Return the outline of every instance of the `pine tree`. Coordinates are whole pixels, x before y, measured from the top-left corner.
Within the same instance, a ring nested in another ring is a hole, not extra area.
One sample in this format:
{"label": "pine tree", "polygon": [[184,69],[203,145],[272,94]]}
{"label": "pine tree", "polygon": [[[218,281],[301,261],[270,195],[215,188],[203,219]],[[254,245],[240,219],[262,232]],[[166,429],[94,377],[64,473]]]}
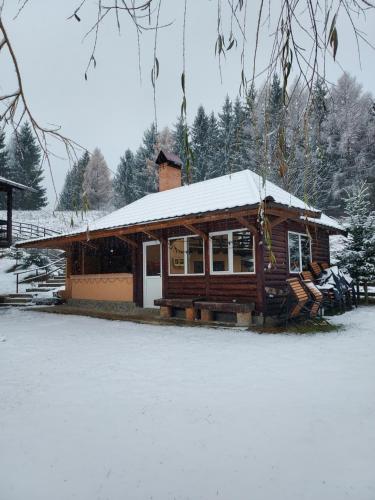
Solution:
{"label": "pine tree", "polygon": [[8,161],[8,154],[5,143],[5,133],[0,131],[0,176],[7,178],[9,176]]}
{"label": "pine tree", "polygon": [[120,162],[117,168],[117,171],[113,181],[114,201],[115,208],[119,208],[135,201],[136,188],[135,185],[136,176],[135,167],[136,166],[134,154],[127,148],[124,155],[120,158]]}
{"label": "pine tree", "polygon": [[367,283],[371,282],[375,280],[375,212],[370,212],[371,206],[368,196],[369,194],[367,185],[364,183],[351,189],[346,200],[345,210],[349,218],[347,229],[348,235],[347,241],[339,256],[339,264],[346,269],[355,281],[357,285],[364,284],[367,291]]}
{"label": "pine tree", "polygon": [[233,169],[232,161],[233,159],[234,133],[234,120],[232,103],[227,95],[222,110],[219,114],[218,127],[218,144],[221,155],[220,170],[220,175],[224,175],[230,173]]}
{"label": "pine tree", "polygon": [[328,156],[327,126],[329,106],[328,101],[328,92],[325,83],[323,79],[318,79],[314,86],[312,97],[312,102],[310,112],[310,131],[311,165],[313,175],[312,184],[313,189],[311,202],[318,208],[325,209],[329,207],[331,194],[332,176],[332,171]]}
{"label": "pine tree", "polygon": [[249,169],[255,172],[259,172],[260,162],[260,152],[262,147],[261,138],[259,137],[259,133],[257,129],[256,118],[257,120],[256,111],[256,93],[254,85],[251,85],[247,93],[243,109],[244,116],[242,136],[243,146],[243,157],[240,161],[241,165],[241,169]]}
{"label": "pine tree", "polygon": [[207,155],[206,178],[209,179],[214,178],[220,176],[222,172],[221,157],[221,153],[219,145],[219,134],[218,123],[216,117],[212,111],[208,119],[208,126],[207,149]]}
{"label": "pine tree", "polygon": [[368,132],[371,128],[370,122],[371,116],[372,99],[369,94],[363,93],[361,85],[357,83],[355,79],[345,72],[338,80],[337,85],[333,87],[331,93],[329,123],[328,122],[329,155],[330,167],[334,172],[332,186],[332,194],[333,200],[338,210],[342,210],[345,198],[345,192],[353,186],[367,179],[371,168],[370,156],[374,146],[370,144],[370,151],[366,146],[367,142],[374,142],[374,137],[368,137]]}
{"label": "pine tree", "polygon": [[252,143],[251,116],[248,114],[246,109],[238,97],[237,96],[233,108],[233,123],[234,133],[231,164],[232,164],[232,171],[240,171],[249,168],[249,154],[252,147]]}
{"label": "pine tree", "polygon": [[74,168],[77,166],[74,164],[73,168],[68,170],[65,179],[63,188],[60,194],[58,203],[57,210],[74,210],[73,204],[74,182]]}
{"label": "pine tree", "polygon": [[12,137],[9,150],[9,177],[13,180],[33,188],[34,191],[15,191],[13,205],[15,209],[34,210],[39,209],[47,205],[46,190],[41,184],[44,178],[42,169],[40,164],[41,156],[41,152],[32,133],[32,129],[28,123],[24,123],[16,134]]}
{"label": "pine tree", "polygon": [[282,89],[280,84],[280,80],[277,74],[275,73],[270,87],[268,101],[266,104],[265,125],[264,133],[268,136],[267,158],[265,158],[268,164],[267,166],[269,178],[272,182],[280,183],[280,179],[283,175],[283,173],[280,169],[280,154],[277,148],[281,142],[279,140],[281,131],[280,129],[283,123],[283,106]]}
{"label": "pine tree", "polygon": [[80,210],[85,209],[82,196],[83,194],[83,185],[84,173],[90,158],[89,154],[86,150],[80,159],[73,165],[72,169],[68,171],[62,191],[60,195],[57,210]]}
{"label": "pine tree", "polygon": [[[8,162],[8,153],[5,144],[5,133],[0,131],[0,176],[7,178],[9,177]],[[2,210],[6,208],[6,197],[5,193],[0,193],[0,210]]]}
{"label": "pine tree", "polygon": [[193,154],[192,182],[196,182],[204,180],[207,178],[207,170],[208,152],[207,152],[209,129],[209,120],[203,106],[199,106],[198,110],[191,129],[191,142]]}
{"label": "pine tree", "polygon": [[98,148],[96,148],[93,153],[88,163],[84,173],[83,186],[83,193],[84,199],[87,199],[88,207],[91,209],[104,209],[111,203],[113,195],[112,190],[112,184],[108,167],[102,154]]}
{"label": "pine tree", "polygon": [[157,139],[156,128],[154,124],[153,124],[144,132],[142,144],[138,149],[135,156],[135,179],[136,177],[135,187],[136,191],[134,195],[136,200],[137,199],[158,190],[158,181],[157,168],[155,161],[157,150]]}
{"label": "pine tree", "polygon": [[173,142],[173,148],[172,152],[176,154],[181,160],[183,164],[183,168],[182,173],[183,183],[186,184],[187,182],[186,161],[186,157],[185,138],[186,134],[189,134],[189,130],[187,130],[183,118],[180,116],[175,124],[172,132]]}

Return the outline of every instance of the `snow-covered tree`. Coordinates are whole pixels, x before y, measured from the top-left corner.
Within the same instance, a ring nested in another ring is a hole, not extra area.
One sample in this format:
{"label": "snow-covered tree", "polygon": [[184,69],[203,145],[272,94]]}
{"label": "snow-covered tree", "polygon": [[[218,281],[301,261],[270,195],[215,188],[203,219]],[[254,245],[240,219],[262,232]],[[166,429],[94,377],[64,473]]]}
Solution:
{"label": "snow-covered tree", "polygon": [[313,90],[309,118],[310,129],[309,130],[309,142],[311,154],[311,184],[312,188],[311,197],[311,202],[317,207],[323,209],[328,208],[330,203],[332,179],[332,169],[329,160],[328,152],[327,125],[329,108],[327,87],[323,79],[318,79]]}
{"label": "snow-covered tree", "polygon": [[83,184],[83,196],[85,201],[87,198],[88,208],[91,209],[102,209],[106,207],[111,203],[113,195],[112,190],[112,183],[109,169],[102,154],[98,148],[96,148],[91,156],[84,173]]}
{"label": "snow-covered tree", "polygon": [[8,153],[6,148],[5,139],[5,133],[0,130],[0,176],[6,177],[9,175],[8,162]]}
{"label": "snow-covered tree", "polygon": [[83,193],[83,183],[84,173],[90,158],[89,154],[86,150],[82,156],[67,173],[63,188],[60,194],[57,210],[79,210],[83,209],[83,201],[82,197]]}
{"label": "snow-covered tree", "polygon": [[363,284],[367,293],[367,284],[375,280],[375,212],[370,210],[372,209],[369,199],[368,186],[364,183],[360,185],[352,188],[346,199],[345,206],[345,210],[348,216],[348,224],[347,228],[348,236],[346,243],[344,247],[338,256],[339,265],[346,269],[355,281],[357,285]]}
{"label": "snow-covered tree", "polygon": [[[0,176],[7,177],[5,178],[9,177],[8,162],[8,154],[5,143],[5,133],[0,131]],[[6,198],[5,193],[0,193],[0,209],[5,209],[6,207]]]}
{"label": "snow-covered tree", "polygon": [[207,179],[207,171],[208,153],[207,149],[208,145],[209,125],[209,120],[203,106],[199,106],[191,130],[191,138],[193,154],[193,160],[192,177],[193,183]]}
{"label": "snow-covered tree", "polygon": [[142,144],[138,149],[135,156],[135,171],[136,175],[135,190],[136,188],[135,198],[137,199],[147,194],[158,191],[158,182],[157,167],[155,163],[155,157],[156,159],[158,141],[155,124],[153,124],[144,132]]}
{"label": "snow-covered tree", "polygon": [[369,154],[373,147],[368,151],[366,144],[368,137],[370,117],[370,112],[373,104],[371,96],[367,93],[363,93],[362,87],[355,79],[345,72],[332,89],[331,94],[328,128],[330,164],[333,171],[332,196],[338,209],[342,208],[344,204],[345,192],[350,187],[367,179],[369,170],[372,166],[369,162]]}
{"label": "snow-covered tree", "polygon": [[221,158],[221,154],[220,145],[218,123],[213,111],[208,118],[208,136],[206,145],[207,149],[206,157],[207,157],[206,175],[206,179],[214,178],[220,176],[222,172]]}
{"label": "snow-covered tree", "polygon": [[9,170],[9,177],[13,180],[21,183],[34,189],[34,191],[14,191],[13,207],[17,209],[30,210],[36,210],[47,205],[46,189],[42,185],[44,177],[40,162],[41,158],[41,152],[29,124],[26,121],[21,127],[19,132],[13,134],[10,142],[8,166]]}
{"label": "snow-covered tree", "polygon": [[182,117],[180,116],[174,126],[172,133],[173,143],[173,147],[172,152],[176,154],[181,160],[183,164],[182,174],[183,182],[185,183],[187,182],[186,161],[185,136],[185,135],[189,133]]}
{"label": "snow-covered tree", "polygon": [[135,167],[136,167],[134,154],[128,148],[120,159],[116,174],[113,180],[114,202],[115,207],[119,208],[128,204],[136,200],[136,192],[137,190],[135,185],[136,177]]}
{"label": "snow-covered tree", "polygon": [[232,161],[233,159],[233,150],[235,133],[234,126],[233,105],[227,94],[221,113],[219,113],[218,126],[218,146],[220,153],[220,175],[229,174],[233,169]]}

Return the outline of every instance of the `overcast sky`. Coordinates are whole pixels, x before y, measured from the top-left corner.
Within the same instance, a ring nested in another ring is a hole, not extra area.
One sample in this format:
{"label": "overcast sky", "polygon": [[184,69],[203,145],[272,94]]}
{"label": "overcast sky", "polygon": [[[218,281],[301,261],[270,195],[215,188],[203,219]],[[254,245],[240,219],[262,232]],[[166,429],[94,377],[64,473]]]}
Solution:
{"label": "overcast sky", "polygon": [[[97,68],[89,72],[88,81],[84,80],[84,71],[88,61],[92,45],[92,36],[82,41],[84,34],[94,19],[96,2],[88,0],[88,8],[81,13],[82,22],[67,19],[78,4],[79,0],[30,0],[19,17],[13,21],[17,0],[5,0],[4,18],[7,22],[8,33],[16,50],[24,81],[24,87],[33,112],[42,124],[54,123],[61,125],[64,133],[89,149],[100,148],[111,170],[115,171],[120,157],[127,148],[137,149],[144,131],[154,119],[152,87],[149,79],[152,65],[154,32],[146,32],[141,39],[142,86],[139,79],[135,28],[127,21],[123,21],[121,36],[117,32],[113,16],[102,25],[96,56]],[[220,82],[217,60],[214,55],[217,2],[212,0],[188,0],[186,49],[188,112],[190,121],[201,103],[208,111],[219,111],[226,94],[233,98],[237,95],[240,82],[240,50],[231,52],[223,64],[223,83]],[[159,31],[157,53],[160,64],[160,74],[157,84],[157,113],[159,128],[173,125],[180,111],[181,95],[183,0],[163,0],[160,15],[161,23],[173,21],[172,26]],[[338,20],[339,37],[338,64],[330,61],[327,67],[327,76],[334,82],[344,69],[355,75],[365,89],[374,93],[375,69],[375,51],[362,45],[362,69],[359,64],[356,46],[347,21],[341,16]],[[258,5],[258,1],[251,0],[249,4],[246,57],[249,67],[253,56],[256,10],[252,5]],[[53,168],[57,190],[61,189],[69,165],[67,160],[54,159]],[[270,48],[270,37],[264,35],[261,40],[258,68],[267,61]],[[371,41],[375,43],[375,17],[372,13],[365,22],[360,20],[361,27],[366,30]],[[0,91],[9,90],[10,76],[2,71]],[[50,175],[46,172],[46,184],[51,203],[54,197]],[[5,58],[3,53],[0,67],[4,68]],[[58,147],[56,152],[64,154]]]}

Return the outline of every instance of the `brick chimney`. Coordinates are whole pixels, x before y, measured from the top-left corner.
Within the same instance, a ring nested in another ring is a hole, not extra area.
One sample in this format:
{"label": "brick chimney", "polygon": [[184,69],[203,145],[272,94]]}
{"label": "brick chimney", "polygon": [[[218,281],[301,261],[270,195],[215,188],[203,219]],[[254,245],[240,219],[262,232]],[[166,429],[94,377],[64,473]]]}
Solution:
{"label": "brick chimney", "polygon": [[182,162],[179,157],[171,153],[160,150],[160,151],[155,161],[159,166],[159,191],[163,191],[179,187],[182,185],[181,178]]}

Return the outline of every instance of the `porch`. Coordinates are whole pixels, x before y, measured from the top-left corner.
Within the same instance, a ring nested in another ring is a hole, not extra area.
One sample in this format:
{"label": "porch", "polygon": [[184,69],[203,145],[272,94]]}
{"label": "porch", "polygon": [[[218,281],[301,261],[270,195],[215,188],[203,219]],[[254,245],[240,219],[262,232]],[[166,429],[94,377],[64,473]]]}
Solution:
{"label": "porch", "polygon": [[13,241],[12,236],[12,217],[13,195],[13,190],[28,191],[34,192],[34,189],[24,185],[10,180],[0,176],[0,207],[4,207],[6,210],[6,219],[0,219],[0,248],[7,248],[11,246]]}

